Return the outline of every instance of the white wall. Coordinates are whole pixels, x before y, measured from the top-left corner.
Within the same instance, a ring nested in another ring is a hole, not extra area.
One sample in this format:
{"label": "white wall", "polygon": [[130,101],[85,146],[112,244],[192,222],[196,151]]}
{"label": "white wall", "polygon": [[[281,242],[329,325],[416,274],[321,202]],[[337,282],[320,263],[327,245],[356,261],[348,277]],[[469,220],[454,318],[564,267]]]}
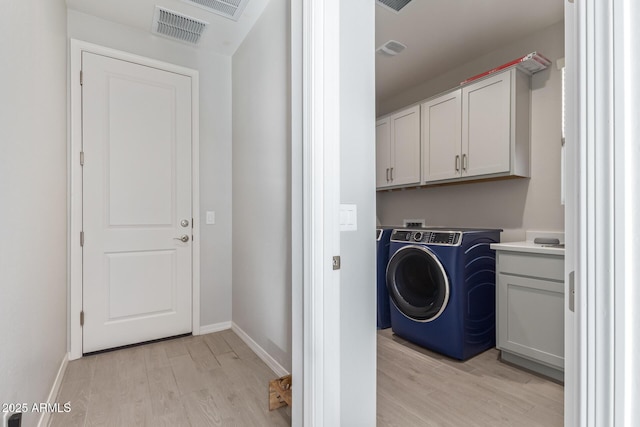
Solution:
{"label": "white wall", "polygon": [[233,57],[233,322],[246,333],[278,363],[290,372],[291,364],[291,173],[289,21],[288,1],[282,0],[271,0],[256,24]]}
{"label": "white wall", "polygon": [[[69,37],[199,70],[200,104],[200,148],[201,288],[201,327],[231,321],[231,97],[231,58],[156,36],[150,33],[107,21],[73,10],[68,10],[68,33]],[[204,225],[205,213],[209,210],[215,211],[216,225]]]}
{"label": "white wall", "polygon": [[[3,64],[0,68],[0,206],[0,322],[2,333],[0,356],[0,403],[21,402],[29,403],[46,401],[67,347],[66,294],[67,243],[66,104],[66,6],[64,0],[25,0],[3,2],[0,17],[0,50],[3,56]],[[36,425],[40,414],[26,413],[23,417],[23,427]]]}
{"label": "white wall", "polygon": [[342,231],[340,237],[340,251],[342,263],[340,271],[340,326],[341,426],[374,426],[376,422],[376,340],[375,213],[375,145],[371,143],[375,138],[375,102],[374,21],[375,3],[368,0],[340,1],[340,163],[341,178],[340,197],[341,203],[358,205],[358,231]]}
{"label": "white wall", "polygon": [[502,236],[502,241],[524,240],[524,230],[564,231],[564,210],[560,201],[561,76],[554,61],[564,56],[564,23],[560,22],[528,37],[515,41],[432,80],[385,100],[378,100],[378,116],[385,114],[458,85],[460,81],[513,59],[533,51],[539,51],[552,61],[552,65],[547,69],[532,76],[531,133],[531,178],[492,182],[463,184],[403,191],[378,192],[377,201],[378,220],[383,224],[392,225],[402,224],[403,219],[424,218],[429,225],[494,227],[506,229]]}

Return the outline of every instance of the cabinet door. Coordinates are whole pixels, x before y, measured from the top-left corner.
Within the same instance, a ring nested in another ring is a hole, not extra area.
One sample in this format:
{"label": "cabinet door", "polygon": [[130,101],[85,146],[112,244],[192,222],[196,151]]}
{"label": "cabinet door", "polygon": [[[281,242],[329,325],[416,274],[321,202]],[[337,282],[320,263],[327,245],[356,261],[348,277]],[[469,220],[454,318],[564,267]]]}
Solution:
{"label": "cabinet door", "polygon": [[459,177],[461,165],[461,141],[462,137],[461,112],[461,89],[423,103],[421,107],[423,155],[423,181],[428,182]]}
{"label": "cabinet door", "polygon": [[390,186],[391,148],[391,140],[390,119],[386,118],[376,122],[376,187],[379,188]]}
{"label": "cabinet door", "polygon": [[463,105],[462,124],[462,176],[473,176],[507,172],[510,170],[511,124],[512,117],[511,92],[511,82],[512,74],[516,70],[510,70],[462,88]]}
{"label": "cabinet door", "polygon": [[555,367],[563,369],[564,365],[564,288],[563,283],[558,281],[544,280],[500,273],[497,278],[498,282],[497,297],[497,347],[536,361]]}
{"label": "cabinet door", "polygon": [[391,116],[392,151],[390,176],[391,180],[391,185],[395,186],[420,183],[420,128],[419,105],[400,112]]}

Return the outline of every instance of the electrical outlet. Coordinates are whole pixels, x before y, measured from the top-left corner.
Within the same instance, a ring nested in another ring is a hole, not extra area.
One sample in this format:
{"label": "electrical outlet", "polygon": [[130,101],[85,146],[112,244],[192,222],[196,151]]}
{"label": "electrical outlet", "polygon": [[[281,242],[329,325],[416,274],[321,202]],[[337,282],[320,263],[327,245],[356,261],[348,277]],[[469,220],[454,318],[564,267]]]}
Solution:
{"label": "electrical outlet", "polygon": [[424,228],[425,226],[425,219],[404,219],[403,222],[403,226],[406,228]]}

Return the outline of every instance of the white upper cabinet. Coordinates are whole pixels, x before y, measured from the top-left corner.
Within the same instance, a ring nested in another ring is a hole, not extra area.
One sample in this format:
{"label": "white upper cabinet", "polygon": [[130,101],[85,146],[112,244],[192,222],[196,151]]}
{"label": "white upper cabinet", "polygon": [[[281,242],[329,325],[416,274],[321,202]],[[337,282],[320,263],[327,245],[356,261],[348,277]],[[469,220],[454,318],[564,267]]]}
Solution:
{"label": "white upper cabinet", "polygon": [[418,105],[396,113],[377,122],[376,135],[376,185],[378,189],[410,185],[416,185],[420,183],[420,151],[421,147],[420,138],[420,110]]}
{"label": "white upper cabinet", "polygon": [[465,87],[462,90],[463,101],[462,118],[463,127],[462,138],[462,176],[475,176],[508,172],[510,167],[511,119],[511,72],[506,72],[480,81]]}
{"label": "white upper cabinet", "polygon": [[391,129],[389,117],[381,120],[377,121],[376,126],[376,187],[378,188],[388,186],[389,182],[389,177],[391,158]]}
{"label": "white upper cabinet", "polygon": [[461,109],[461,90],[457,90],[423,103],[421,107],[423,154],[423,178],[425,182],[456,178],[460,176],[461,162],[462,130]]}
{"label": "white upper cabinet", "polygon": [[512,68],[422,103],[422,107],[423,183],[514,176],[529,177],[529,167],[530,77],[517,69]]}

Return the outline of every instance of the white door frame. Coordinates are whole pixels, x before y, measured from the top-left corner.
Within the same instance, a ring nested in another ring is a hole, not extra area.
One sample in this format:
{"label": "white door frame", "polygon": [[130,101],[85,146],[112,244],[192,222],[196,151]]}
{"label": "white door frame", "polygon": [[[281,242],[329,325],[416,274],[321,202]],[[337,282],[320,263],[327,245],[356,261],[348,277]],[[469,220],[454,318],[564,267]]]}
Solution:
{"label": "white door frame", "polygon": [[198,71],[168,63],[113,49],[78,40],[71,39],[70,44],[69,106],[70,110],[68,156],[69,166],[68,245],[69,297],[68,301],[69,343],[69,360],[82,358],[82,329],[79,322],[83,299],[82,278],[82,249],[80,245],[80,233],[82,229],[82,169],[80,163],[80,155],[82,144],[82,95],[80,79],[82,52],[89,52],[167,71],[191,77],[192,87],[192,207],[193,222],[192,263],[192,333],[198,336],[200,329],[200,261],[199,180],[199,90]]}
{"label": "white door frame", "polygon": [[[640,91],[637,77],[640,73],[640,58],[635,52],[640,33],[632,18],[640,15],[640,4],[632,0],[566,0],[571,21],[567,33],[568,51],[566,56],[567,74],[567,286],[570,274],[576,279],[575,315],[567,315],[567,325],[575,331],[571,352],[566,359],[568,400],[565,407],[566,426],[640,425],[640,364],[637,356],[640,351],[640,293],[636,288],[640,274],[640,241],[637,236],[640,225],[640,173],[637,166],[640,162],[640,130],[637,119],[640,115]],[[303,138],[302,204],[304,209],[302,313],[293,320],[302,320],[302,330],[294,335],[294,378],[303,388],[294,390],[303,407],[300,418],[293,416],[293,426],[339,425],[339,418],[333,418],[340,408],[323,401],[322,384],[331,385],[330,359],[325,359],[332,342],[317,334],[331,332],[321,327],[328,324],[320,287],[336,276],[324,275],[325,250],[318,238],[329,238],[328,245],[337,243],[322,227],[330,223],[327,207],[322,205],[322,196],[334,183],[324,167],[333,158],[321,149],[332,142],[322,130],[331,130],[332,122],[323,116],[335,93],[331,84],[323,86],[323,72],[332,65],[339,64],[338,47],[323,43],[340,16],[328,4],[326,9],[308,0],[295,0],[292,29],[301,32],[304,40],[300,52],[292,48],[293,76],[296,62],[302,59]],[[297,106],[296,89],[294,85],[292,106]],[[301,31],[294,22],[301,17],[303,21]],[[301,358],[295,356],[298,347],[302,347]]]}
{"label": "white door frame", "polygon": [[292,401],[296,403],[292,406],[291,417],[291,423],[293,427],[300,427],[304,425],[304,418],[305,408],[309,407],[309,397],[305,401],[307,383],[304,378],[305,368],[304,357],[309,354],[304,351],[304,335],[307,329],[304,324],[304,313],[306,308],[304,296],[305,270],[305,257],[303,253],[304,226],[303,153],[303,59],[303,25],[302,0],[292,0],[290,5],[291,93],[291,258],[291,269],[292,339]]}
{"label": "white door frame", "polygon": [[575,273],[575,315],[576,341],[575,356],[568,361],[573,376],[565,386],[572,387],[573,397],[565,407],[566,425],[585,426],[631,426],[640,424],[640,364],[638,357],[640,350],[640,292],[637,287],[640,270],[640,241],[637,236],[640,225],[640,175],[638,171],[640,131],[637,118],[640,114],[640,86],[636,77],[640,72],[640,60],[636,54],[640,31],[633,18],[640,16],[640,5],[634,0],[568,0],[567,9],[572,15],[568,37],[570,47],[567,65],[569,84],[567,135],[569,165],[567,195],[574,194],[567,205],[568,256],[567,274]]}
{"label": "white door frame", "polygon": [[[565,143],[565,239],[566,243],[565,258],[565,310],[564,319],[565,348],[564,380],[565,384],[564,395],[564,426],[578,426],[582,385],[584,380],[580,375],[580,346],[578,316],[584,310],[575,303],[573,312],[570,308],[571,287],[575,286],[575,273],[578,243],[577,234],[577,201],[578,187],[577,170],[578,149],[576,132],[577,126],[577,112],[578,102],[576,59],[577,33],[575,5],[566,1],[565,6]],[[570,285],[573,280],[574,285]]]}
{"label": "white door frame", "polygon": [[[292,426],[340,426],[340,315],[339,270],[332,269],[332,257],[340,254],[339,213],[340,187],[340,99],[339,0],[328,0],[321,2],[310,0],[292,0],[292,107],[301,106],[302,113],[292,113],[292,143],[302,143],[292,150],[293,172],[292,182],[293,194],[293,226],[302,226],[302,270],[294,268],[292,297],[293,305],[293,399],[295,403],[292,415]],[[299,231],[293,228],[293,248],[300,246]],[[295,160],[302,161],[302,168],[296,167]],[[296,308],[297,303],[301,305],[301,310]]]}

